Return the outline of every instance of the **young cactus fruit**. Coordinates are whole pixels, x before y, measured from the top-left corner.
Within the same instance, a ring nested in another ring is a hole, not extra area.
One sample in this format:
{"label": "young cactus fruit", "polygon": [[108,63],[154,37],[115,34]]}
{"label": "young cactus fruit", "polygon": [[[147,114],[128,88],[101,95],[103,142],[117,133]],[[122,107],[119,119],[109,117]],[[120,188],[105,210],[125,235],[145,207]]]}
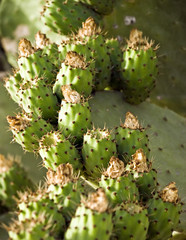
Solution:
{"label": "young cactus fruit", "polygon": [[149,226],[148,214],[147,210],[143,206],[136,202],[123,202],[120,207],[118,207],[114,213],[114,220],[113,218],[114,224],[114,228],[113,230],[116,237],[116,239],[121,240],[126,239],[126,240],[130,239],[137,240],[146,240],[148,228]]}
{"label": "young cactus fruit", "polygon": [[47,183],[48,187],[47,191],[49,195],[50,199],[51,199],[57,204],[62,205],[62,211],[61,209],[62,214],[68,221],[70,220],[72,216],[74,216],[76,209],[80,203],[81,197],[84,191],[84,188],[79,179],[74,174],[72,165],[68,163],[64,164],[62,164],[57,167],[55,172],[54,170],[48,169],[47,176]]}
{"label": "young cactus fruit", "polygon": [[48,58],[50,62],[54,64],[56,67],[56,71],[60,66],[60,62],[58,49],[58,45],[55,43],[51,43],[49,39],[47,38],[45,34],[41,33],[39,30],[35,35],[35,39],[36,49],[42,49],[42,55],[47,55]]}
{"label": "young cactus fruit", "polygon": [[101,240],[109,240],[111,236],[113,226],[112,221],[112,215],[108,210],[108,201],[105,194],[103,189],[99,188],[97,192],[95,192],[89,195],[88,200],[82,202],[82,203],[77,209],[75,215],[72,219],[69,226],[65,234],[65,240],[75,240],[79,239],[84,240],[96,240],[94,239]]}
{"label": "young cactus fruit", "polygon": [[104,90],[107,86],[108,88],[111,74],[111,64],[109,55],[107,47],[105,43],[105,38],[102,34],[101,28],[96,24],[95,20],[91,17],[89,17],[86,21],[82,23],[82,28],[80,28],[76,37],[81,43],[85,43],[93,52],[92,56],[95,60],[95,66],[96,70],[95,81],[94,85],[96,90]]}
{"label": "young cactus fruit", "polygon": [[61,67],[58,74],[57,73],[57,78],[53,88],[53,92],[62,100],[62,96],[61,87],[65,85],[69,85],[75,90],[79,93],[82,94],[87,97],[91,94],[92,90],[93,78],[92,70],[89,67],[89,63],[86,62],[84,57],[73,51],[71,51],[67,53],[65,60],[61,65]]}
{"label": "young cactus fruit", "polygon": [[10,95],[13,100],[14,101],[19,104],[20,98],[19,93],[18,95],[19,88],[20,90],[20,86],[22,83],[22,79],[20,74],[18,71],[14,73],[14,75],[7,78],[5,78],[5,86]]}
{"label": "young cactus fruit", "polygon": [[30,116],[27,114],[18,114],[15,116],[7,116],[7,120],[10,126],[10,130],[12,131],[14,140],[15,141],[22,146],[24,150],[30,152],[34,152],[38,150],[39,146],[39,140],[43,135],[52,130],[53,130],[53,126],[51,124],[40,118],[34,118]]}
{"label": "young cactus fruit", "polygon": [[42,214],[39,214],[37,218],[38,219],[26,219],[28,220],[22,222],[17,220],[11,223],[10,226],[6,227],[9,237],[10,240],[42,240],[40,239],[55,240],[55,234],[54,234],[56,227],[57,223],[54,223],[53,219],[52,221],[52,216],[49,220],[48,218],[48,222],[44,224],[44,222],[46,219],[46,213]]}
{"label": "young cactus fruit", "polygon": [[126,162],[128,162],[132,155],[140,148],[142,148],[147,157],[148,158],[150,150],[149,151],[148,144],[149,140],[144,128],[141,127],[138,120],[132,113],[128,112],[126,114],[126,118],[124,123],[121,123],[120,127],[116,127],[116,137],[115,135],[116,140],[117,148],[120,158]]}
{"label": "young cactus fruit", "polygon": [[149,200],[148,205],[148,212],[149,216],[150,224],[148,232],[149,239],[154,240],[166,240],[170,238],[172,234],[173,231],[177,226],[179,222],[179,217],[181,213],[181,208],[182,208],[180,200],[178,194],[178,190],[176,187],[175,182],[172,182],[166,186],[163,190],[159,192],[158,196],[153,198]]}
{"label": "young cactus fruit", "polygon": [[113,134],[106,129],[99,129],[101,128],[95,129],[95,128],[92,130],[88,130],[84,137],[82,150],[82,154],[84,162],[84,165],[86,169],[86,173],[91,176],[96,178],[101,176],[103,169],[107,168],[109,162],[111,157],[116,154],[116,146]]}
{"label": "young cactus fruit", "polygon": [[58,207],[51,199],[50,200],[47,192],[46,194],[46,189],[39,189],[35,192],[25,192],[19,195],[18,204],[19,213],[18,214],[18,219],[20,222],[24,222],[24,221],[33,219],[37,220],[40,214],[44,214],[46,217],[43,222],[43,225],[46,225],[49,220],[51,221],[52,225],[51,224],[51,229],[53,228],[53,224],[55,227],[54,232],[55,236],[57,236],[64,231],[65,224],[65,220]]}
{"label": "young cactus fruit", "polygon": [[19,64],[19,72],[22,78],[23,78],[23,82],[26,83],[27,81],[31,81],[36,78],[44,77],[48,79],[48,81],[52,82],[55,77],[55,67],[49,60],[46,54],[43,54],[41,49],[35,50],[30,41],[26,39],[21,39],[18,47],[19,53],[18,66]]}
{"label": "young cactus fruit", "polygon": [[20,96],[20,101],[19,103],[26,113],[30,113],[38,117],[40,116],[41,117],[46,120],[50,120],[54,122],[55,122],[57,118],[57,114],[59,109],[57,97],[53,94],[52,88],[51,86],[47,84],[47,80],[44,78],[35,78],[32,82],[28,82],[22,85],[18,93]]}
{"label": "young cactus fruit", "polygon": [[60,34],[61,35],[66,35],[70,34],[78,29],[81,25],[82,21],[84,21],[90,16],[94,16],[98,23],[101,19],[101,17],[95,12],[81,3],[73,0],[67,0],[69,1],[64,0],[58,1],[60,0],[54,0],[52,1],[48,1],[44,7],[42,13],[42,18],[41,18],[45,25],[47,26],[53,31]]}
{"label": "young cactus fruit", "polygon": [[23,191],[27,188],[33,188],[33,183],[28,178],[26,171],[20,166],[20,162],[17,160],[11,157],[6,158],[2,155],[0,155],[0,202],[1,202],[3,206],[5,206],[10,209],[14,208],[16,206],[16,202],[15,200],[17,196],[17,192]]}
{"label": "young cactus fruit", "polygon": [[61,103],[61,108],[59,112],[58,123],[58,127],[63,133],[66,137],[70,136],[71,142],[73,142],[77,143],[82,142],[83,137],[84,133],[86,133],[88,128],[91,128],[92,123],[91,120],[91,110],[88,101],[81,97],[79,93],[74,90],[73,91],[69,85],[64,85],[63,87],[62,85],[62,90],[64,98]]}
{"label": "young cactus fruit", "polygon": [[150,198],[156,191],[158,183],[157,182],[157,171],[154,169],[152,169],[152,162],[148,163],[145,155],[143,149],[138,149],[135,154],[132,155],[132,159],[126,167],[126,171],[127,170],[132,173],[135,180],[136,180],[136,184],[139,190],[141,196],[143,200],[146,200]]}
{"label": "young cactus fruit", "polygon": [[139,200],[139,193],[133,178],[132,174],[129,173],[125,173],[125,169],[123,161],[122,161],[117,158],[113,156],[112,156],[109,163],[109,166],[106,171],[102,173],[101,179],[98,185],[104,189],[108,199],[113,207],[117,204],[121,204],[124,201],[132,201]]}
{"label": "young cactus fruit", "polygon": [[53,170],[56,170],[59,165],[63,163],[68,163],[72,164],[73,167],[76,172],[82,168],[82,164],[80,161],[80,157],[76,148],[72,145],[68,139],[66,139],[62,133],[58,131],[51,131],[44,135],[41,139],[39,143],[39,153],[41,157],[43,160],[43,165],[47,168],[49,168]]}
{"label": "young cactus fruit", "polygon": [[138,104],[144,101],[148,96],[149,98],[150,93],[155,86],[155,82],[158,74],[157,65],[157,60],[156,51],[159,46],[153,47],[154,43],[153,40],[149,42],[147,38],[142,38],[142,32],[137,30],[138,29],[133,29],[130,34],[130,38],[127,42],[127,45],[123,53],[123,61],[121,65],[121,69],[122,87],[126,101],[132,104]]}

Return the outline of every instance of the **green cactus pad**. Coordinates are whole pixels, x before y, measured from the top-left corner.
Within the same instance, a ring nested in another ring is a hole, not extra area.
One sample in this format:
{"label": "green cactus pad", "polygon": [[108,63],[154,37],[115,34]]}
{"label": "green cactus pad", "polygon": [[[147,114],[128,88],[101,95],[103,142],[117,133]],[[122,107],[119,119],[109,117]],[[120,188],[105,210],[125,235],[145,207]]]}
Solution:
{"label": "green cactus pad", "polygon": [[172,236],[172,232],[175,230],[178,225],[182,207],[178,195],[178,191],[176,187],[175,186],[175,182],[172,182],[162,190],[159,194],[160,195],[153,198],[148,201],[148,211],[150,224],[148,232],[149,239],[156,240],[165,240]]}
{"label": "green cactus pad", "polygon": [[18,214],[18,219],[21,223],[29,219],[33,219],[37,220],[40,214],[45,214],[46,217],[44,221],[43,220],[43,225],[47,224],[50,218],[52,226],[53,224],[57,223],[55,226],[54,233],[56,236],[60,233],[64,231],[65,223],[65,222],[64,218],[59,210],[58,206],[50,199],[49,198],[48,194],[43,190],[39,189],[34,193],[30,192],[26,192],[21,195],[18,204],[19,213]]}
{"label": "green cactus pad", "polygon": [[132,159],[131,160],[126,167],[126,170],[133,174],[133,178],[135,179],[137,187],[138,187],[142,200],[146,200],[150,198],[156,192],[158,184],[157,181],[157,171],[154,169],[152,169],[152,162],[149,163],[147,160],[145,155],[143,149],[138,149],[135,154],[132,155]]}
{"label": "green cactus pad", "polygon": [[59,108],[58,104],[57,97],[53,94],[51,86],[46,84],[47,79],[40,78],[39,79],[35,79],[31,82],[28,82],[23,85],[20,89],[18,93],[20,96],[20,101],[19,103],[26,113],[30,113],[36,116],[39,116],[46,120],[50,120],[54,122],[56,122]]}
{"label": "green cactus pad", "polygon": [[10,95],[14,102],[19,103],[20,98],[18,94],[17,94],[19,89],[22,82],[22,80],[21,76],[19,72],[16,72],[13,76],[9,76],[11,77],[5,79],[5,86]]}
{"label": "green cactus pad", "polygon": [[25,39],[21,39],[19,45],[19,50],[20,54],[18,60],[19,72],[25,83],[28,81],[32,81],[33,79],[42,77],[47,79],[51,83],[55,77],[55,67],[49,60],[47,55],[43,53],[41,49],[36,50],[34,49],[29,41]]}
{"label": "green cactus pad", "polygon": [[92,195],[93,197],[89,199],[86,203],[86,205],[82,203],[77,209],[75,215],[72,219],[68,228],[65,234],[65,240],[72,240],[79,239],[86,240],[84,239],[95,240],[95,239],[102,240],[109,240],[112,232],[112,226],[113,228],[112,219],[112,214],[107,211],[108,204],[101,191],[99,191],[98,196],[94,192]]}
{"label": "green cactus pad", "polygon": [[[59,58],[58,45],[55,43],[51,43],[49,39],[47,38],[45,34],[44,34],[39,31],[38,31],[35,36],[35,41],[37,50],[38,49],[42,49],[42,55],[47,55],[48,60],[53,64],[56,66],[56,71],[60,66],[61,62]],[[54,70],[55,72],[55,69]]]}
{"label": "green cactus pad", "polygon": [[114,213],[114,220],[113,218],[114,224],[114,230],[113,228],[114,234],[118,240],[128,239],[139,240],[146,240],[148,228],[149,226],[149,222],[147,214],[147,209],[134,202],[126,202],[121,205]]}
{"label": "green cactus pad", "polygon": [[109,200],[111,205],[114,206],[117,204],[121,204],[124,201],[132,201],[139,200],[139,194],[138,189],[131,174],[130,174],[116,178],[106,177],[103,175],[101,176],[101,180],[98,185],[104,189],[108,199]]}
{"label": "green cactus pad", "polygon": [[71,0],[65,1],[67,0],[58,1],[60,0],[55,0],[53,1],[48,1],[44,7],[43,9],[42,16],[42,20],[44,23],[46,25],[52,30],[57,33],[66,35],[70,34],[75,31],[80,27],[82,22],[86,20],[89,16],[95,17],[98,23],[101,19],[101,17],[96,13],[92,10],[88,8],[84,5],[75,1]]}
{"label": "green cactus pad", "polygon": [[126,101],[132,104],[138,104],[144,101],[149,96],[151,91],[155,86],[157,76],[158,72],[157,67],[157,57],[155,52],[156,48],[153,48],[153,41],[148,42],[147,38],[142,38],[142,32],[135,29],[131,31],[130,38],[127,42],[128,44],[123,53],[123,60],[121,66],[121,74],[122,80],[121,84],[124,94]]}
{"label": "green cactus pad", "polygon": [[105,43],[105,38],[103,34],[101,32],[101,28],[96,24],[95,20],[91,17],[90,17],[82,24],[82,28],[80,28],[78,33],[76,37],[82,44],[86,44],[93,52],[92,56],[95,60],[96,75],[95,76],[95,89],[98,90],[103,90],[110,85],[109,84],[109,83],[111,75],[111,63],[109,55],[109,49],[108,51],[107,46]]}
{"label": "green cactus pad", "polygon": [[53,88],[53,92],[56,93],[59,98],[62,99],[62,95],[61,86],[65,85],[69,85],[75,90],[79,93],[85,95],[83,96],[87,97],[91,94],[92,90],[92,86],[93,76],[92,71],[89,65],[89,63],[85,62],[85,61],[84,57],[79,55],[78,53],[72,51],[67,53],[65,61],[61,65],[61,67],[58,74],[57,73],[56,81]]}
{"label": "green cactus pad", "polygon": [[120,72],[119,72],[121,69],[122,56],[122,52],[121,47],[119,42],[116,38],[112,38],[110,39],[106,39],[106,45],[108,49],[109,57],[110,55],[111,67],[111,77],[110,84],[109,84],[112,89],[116,90],[120,90],[121,88],[121,83]]}
{"label": "green cactus pad", "polygon": [[26,219],[28,220],[22,222],[18,221],[13,221],[15,222],[11,223],[9,227],[7,227],[8,233],[11,240],[26,240],[24,239],[31,240],[39,240],[44,239],[51,240],[55,240],[55,234],[53,234],[54,229],[55,230],[57,223],[54,224],[52,217],[50,218],[46,224],[42,223],[46,220],[47,215],[45,214],[40,214],[37,219]]}
{"label": "green cactus pad", "polygon": [[83,136],[91,126],[91,111],[88,102],[72,103],[62,100],[60,112],[59,110],[58,125],[58,127],[63,133],[66,137],[70,136],[72,142],[77,142],[82,141],[83,137]]}
{"label": "green cactus pad", "polygon": [[56,170],[56,169],[60,164],[69,162],[73,167],[76,172],[82,168],[82,164],[80,161],[80,157],[76,148],[71,144],[69,140],[65,139],[64,135],[61,133],[57,131],[53,131],[48,133],[42,137],[39,143],[40,146],[39,153],[43,160],[43,163],[46,168],[51,168],[52,170]]}
{"label": "green cactus pad", "polygon": [[15,198],[19,195],[17,195],[18,190],[19,192],[23,191],[27,188],[33,188],[33,183],[29,180],[26,172],[24,168],[21,167],[19,162],[10,157],[6,159],[3,155],[0,155],[0,201],[2,205],[7,207],[11,209],[15,208],[16,204]]}
{"label": "green cactus pad", "polygon": [[84,192],[84,186],[80,181],[80,179],[79,179],[73,175],[73,169],[71,164],[67,163],[68,164],[62,164],[57,167],[56,171],[49,169],[47,173],[47,182],[48,186],[47,191],[51,200],[55,201],[53,202],[62,206],[62,208],[61,212],[67,221],[70,221],[72,216],[74,216],[76,209],[80,203],[81,197],[81,196]]}
{"label": "green cactus pad", "polygon": [[83,161],[84,159],[84,165],[86,169],[86,173],[92,176],[96,177],[100,177],[103,170],[107,167],[111,157],[116,154],[116,146],[113,134],[107,130],[105,129],[99,129],[101,128],[95,129],[95,128],[92,130],[88,130],[88,131],[84,136],[82,151]]}
{"label": "green cactus pad", "polygon": [[107,15],[111,13],[113,9],[114,5],[114,1],[112,0],[101,0],[103,1],[95,0],[78,0],[81,2],[88,5],[93,9],[100,14],[105,15]]}
{"label": "green cactus pad", "polygon": [[9,121],[10,128],[13,134],[14,140],[22,146],[24,150],[30,152],[37,151],[39,147],[39,140],[43,135],[52,130],[53,130],[53,126],[51,124],[40,118],[32,118],[31,116],[24,114],[18,114],[14,117],[8,116],[7,119],[8,123]]}
{"label": "green cactus pad", "polygon": [[128,162],[131,157],[136,151],[137,149],[142,148],[148,158],[149,154],[150,150],[149,151],[148,145],[149,141],[148,136],[144,128],[141,127],[137,119],[134,115],[129,112],[126,115],[125,123],[124,124],[120,123],[120,127],[116,127],[116,130],[115,130],[117,149],[121,159],[122,159],[126,162]]}

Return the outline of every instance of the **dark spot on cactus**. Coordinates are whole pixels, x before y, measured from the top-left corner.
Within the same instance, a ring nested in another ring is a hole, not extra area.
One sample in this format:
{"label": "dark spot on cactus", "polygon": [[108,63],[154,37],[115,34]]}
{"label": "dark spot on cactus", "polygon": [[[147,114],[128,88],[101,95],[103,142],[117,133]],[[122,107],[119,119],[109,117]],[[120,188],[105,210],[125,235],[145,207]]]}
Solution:
{"label": "dark spot on cactus", "polygon": [[123,229],[126,230],[128,228],[125,226],[123,226]]}
{"label": "dark spot on cactus", "polygon": [[157,149],[160,151],[164,150],[160,147]]}
{"label": "dark spot on cactus", "polygon": [[163,117],[163,120],[166,122],[169,120],[165,117]]}

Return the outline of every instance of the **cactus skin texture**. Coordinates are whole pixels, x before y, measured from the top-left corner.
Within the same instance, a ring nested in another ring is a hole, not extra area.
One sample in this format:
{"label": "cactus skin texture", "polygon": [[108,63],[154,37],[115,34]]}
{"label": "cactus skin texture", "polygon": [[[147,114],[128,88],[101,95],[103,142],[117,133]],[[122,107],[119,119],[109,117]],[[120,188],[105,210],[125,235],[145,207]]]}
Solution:
{"label": "cactus skin texture", "polygon": [[18,195],[17,196],[17,191],[23,191],[27,188],[33,188],[34,185],[28,177],[26,172],[24,168],[21,167],[19,162],[13,159],[12,157],[6,158],[2,155],[0,155],[0,201],[2,205],[8,207],[9,209],[13,209],[16,205],[15,199]]}
{"label": "cactus skin texture", "polygon": [[31,44],[27,39],[21,39],[19,45],[19,57],[18,61],[19,71],[20,74],[23,79],[23,82],[31,81],[36,78],[44,77],[48,79],[48,81],[52,82],[52,81],[55,76],[55,65],[52,64],[49,60],[47,55],[43,53],[41,49],[37,50],[34,49]]}
{"label": "cactus skin texture", "polygon": [[114,136],[108,130],[97,128],[99,129],[88,130],[84,137],[82,151],[82,156],[84,161],[84,165],[88,174],[95,177],[96,178],[101,176],[101,172],[102,172],[104,168],[107,168],[110,158],[114,155],[116,155],[116,145],[114,140]]}
{"label": "cactus skin texture", "polygon": [[109,52],[105,43],[105,38],[101,31],[102,31],[100,27],[96,24],[95,20],[91,17],[89,17],[86,21],[82,23],[82,28],[80,28],[77,35],[76,36],[77,40],[84,44],[86,44],[93,52],[92,56],[95,60],[95,69],[96,67],[95,81],[94,86],[95,84],[95,90],[103,90],[110,85],[109,84],[109,83],[111,75],[111,64],[109,54]]}
{"label": "cactus skin texture", "polygon": [[[46,55],[49,61],[55,65],[56,69],[57,70],[60,66],[60,62],[61,62],[59,58],[58,45],[55,43],[51,43],[49,39],[46,36],[46,34],[44,34],[39,31],[35,34],[35,40],[36,48],[37,50],[41,49],[42,51],[42,55]],[[55,72],[55,69],[54,70]]]}
{"label": "cactus skin texture", "polygon": [[92,198],[89,199],[87,203],[82,203],[77,209],[75,215],[72,219],[70,223],[70,225],[65,234],[65,240],[73,240],[77,239],[88,240],[86,239],[92,240],[96,239],[101,240],[109,240],[110,238],[113,226],[112,221],[112,214],[107,210],[108,206],[108,203],[105,197],[104,191],[101,190],[103,189],[99,189],[97,193],[92,193]]}
{"label": "cactus skin texture", "polygon": [[114,0],[101,0],[103,1],[95,0],[78,0],[81,2],[88,5],[93,9],[100,14],[105,15],[107,15],[111,13],[113,9],[114,5]]}
{"label": "cactus skin texture", "polygon": [[47,191],[49,195],[50,199],[51,199],[57,204],[61,206],[62,206],[62,208],[61,212],[67,221],[70,221],[72,216],[74,216],[76,209],[80,203],[81,197],[81,196],[84,192],[84,187],[83,185],[78,178],[73,175],[73,169],[71,164],[67,163],[68,164],[62,164],[57,167],[56,171],[49,169],[47,173],[47,184],[48,186]]}
{"label": "cactus skin texture", "polygon": [[146,133],[145,129],[140,126],[138,120],[132,113],[128,112],[126,114],[126,118],[124,124],[121,124],[120,127],[116,127],[115,133],[116,137],[117,150],[118,150],[120,158],[124,160],[126,162],[128,162],[131,157],[136,151],[137,149],[142,148],[144,151],[148,159],[149,153],[148,143],[149,141],[148,136]]}
{"label": "cactus skin texture", "polygon": [[[57,237],[61,231],[62,233],[65,226],[65,220],[58,207],[49,197],[45,190],[38,189],[36,192],[25,192],[21,194],[19,199],[18,202],[18,210],[19,208],[18,219],[21,222],[27,221],[25,220],[29,219],[33,219],[37,220],[40,214],[45,214],[46,216],[45,220],[43,221],[43,225],[48,224],[46,223],[50,220],[52,225],[51,226],[51,230],[53,227],[53,223],[55,226],[54,233]],[[57,223],[56,225],[54,224]]]}
{"label": "cactus skin texture", "polygon": [[34,118],[28,115],[24,114],[17,114],[15,117],[7,116],[7,120],[10,126],[10,128],[13,134],[14,139],[17,143],[21,145],[24,150],[30,152],[34,152],[38,150],[39,146],[39,142],[38,142],[41,137],[49,131],[53,130],[53,126],[51,124],[40,118]]}
{"label": "cactus skin texture", "polygon": [[93,85],[92,80],[93,82],[93,76],[90,66],[89,68],[89,63],[85,62],[85,58],[77,53],[72,51],[71,51],[67,53],[65,61],[61,65],[61,67],[58,74],[57,75],[56,81],[53,88],[53,92],[56,93],[59,98],[62,99],[62,95],[61,88],[64,85],[69,85],[75,90],[79,93],[85,95],[83,96],[87,97],[91,94]]}
{"label": "cactus skin texture", "polygon": [[149,222],[147,214],[147,209],[146,209],[135,202],[125,202],[119,207],[118,207],[114,213],[114,220],[113,218],[114,226],[114,232],[118,240],[128,239],[139,240],[146,240],[148,228],[149,226]]}
{"label": "cactus skin texture", "polygon": [[142,37],[142,33],[136,29],[131,31],[127,46],[123,53],[123,60],[121,66],[122,88],[124,93],[124,97],[126,101],[132,104],[138,104],[144,101],[149,96],[151,91],[155,86],[155,80],[157,76],[158,72],[157,67],[157,59],[155,51],[157,47],[153,48],[153,41],[149,42],[147,39]]}
{"label": "cactus skin texture", "polygon": [[148,211],[150,224],[148,232],[149,239],[154,240],[166,240],[172,236],[172,233],[178,225],[181,211],[182,207],[182,205],[178,196],[178,191],[175,185],[175,182],[172,182],[164,188],[159,194],[159,196],[157,196],[149,200],[148,205]]}
{"label": "cactus skin texture", "polygon": [[43,224],[43,220],[44,222],[47,216],[45,215],[47,214],[40,214],[37,219],[26,219],[28,220],[22,222],[18,221],[15,221],[8,227],[7,228],[10,240],[23,240],[27,239],[28,240],[42,240],[40,239],[55,240],[56,238],[54,236],[53,232],[56,227],[56,224],[53,223],[51,218],[49,220],[44,226]]}
{"label": "cactus skin texture", "polygon": [[150,198],[156,192],[158,184],[157,181],[157,171],[154,169],[152,169],[152,162],[148,163],[145,155],[143,149],[138,149],[135,154],[132,155],[132,158],[128,165],[126,166],[126,170],[128,170],[132,175],[133,173],[133,178],[135,179],[137,187],[138,187],[140,194],[141,198],[144,200],[146,200]]}
{"label": "cactus skin texture", "polygon": [[108,49],[109,57],[110,55],[111,67],[111,77],[109,86],[113,89],[116,90],[121,90],[121,82],[120,73],[122,58],[122,52],[121,47],[119,42],[116,38],[112,38],[110,39],[106,39],[106,45]]}
{"label": "cactus skin texture", "polygon": [[139,194],[138,189],[134,181],[132,174],[125,173],[124,163],[120,160],[117,158],[113,156],[110,161],[109,164],[110,164],[106,171],[102,173],[101,179],[99,183],[99,186],[105,190],[105,193],[110,203],[113,208],[116,204],[120,204],[124,201],[132,201],[139,200]]}
{"label": "cactus skin texture", "polygon": [[39,79],[35,79],[31,82],[28,82],[23,85],[20,89],[18,93],[19,95],[20,93],[20,101],[19,103],[26,113],[30,113],[35,115],[35,116],[39,117],[39,116],[46,120],[50,120],[54,122],[56,121],[57,116],[57,112],[59,109],[57,98],[53,93],[52,88],[50,85],[46,84],[45,79],[41,78],[37,78]]}
{"label": "cactus skin texture", "polygon": [[55,1],[51,1],[47,2],[43,9],[42,16],[42,18],[41,18],[45,25],[46,25],[52,30],[57,33],[66,35],[70,34],[78,29],[81,25],[82,21],[84,21],[90,16],[95,17],[95,18],[98,23],[101,19],[101,17],[96,13],[92,10],[88,8],[84,5],[78,2],[71,0],[65,1],[67,0],[58,1],[60,0],[53,0]]}
{"label": "cactus skin texture", "polygon": [[18,94],[17,94],[19,89],[22,82],[22,80],[21,76],[19,72],[16,72],[13,76],[9,76],[11,77],[5,79],[5,85],[4,85],[9,93],[12,99],[17,103],[19,103],[20,98]]}
{"label": "cactus skin texture", "polygon": [[52,170],[56,170],[56,169],[60,164],[69,162],[73,167],[75,171],[79,170],[83,167],[80,161],[80,157],[76,148],[71,144],[69,140],[65,138],[63,134],[57,131],[51,131],[44,135],[41,139],[39,143],[40,147],[39,149],[39,153],[43,160],[43,165],[47,168],[51,168]]}
{"label": "cactus skin texture", "polygon": [[88,100],[84,99],[79,93],[74,90],[73,91],[69,85],[63,85],[62,88],[64,99],[61,103],[61,108],[59,112],[58,123],[58,127],[63,133],[66,137],[70,137],[70,141],[75,143],[82,142],[82,140],[84,133],[86,133],[88,128],[91,128],[92,123],[91,120],[91,110],[89,106]]}

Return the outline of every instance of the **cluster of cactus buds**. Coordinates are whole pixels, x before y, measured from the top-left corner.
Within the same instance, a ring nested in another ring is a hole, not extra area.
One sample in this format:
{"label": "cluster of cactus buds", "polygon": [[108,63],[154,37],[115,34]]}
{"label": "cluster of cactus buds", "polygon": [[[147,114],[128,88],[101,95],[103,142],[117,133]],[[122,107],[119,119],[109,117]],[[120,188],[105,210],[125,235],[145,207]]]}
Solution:
{"label": "cluster of cactus buds", "polygon": [[[93,18],[99,19],[99,15],[83,4],[92,5],[94,10],[106,14],[112,10],[114,1],[87,1],[83,0],[79,1],[68,0],[64,1],[53,0],[47,1],[42,14],[42,20],[54,31],[60,33],[69,33],[78,27],[79,30],[59,45],[50,42],[46,35],[38,31],[34,47],[27,39],[20,40],[19,51],[18,67],[13,75],[5,80],[5,86],[13,99],[22,108],[22,112],[14,116],[8,116],[7,119],[15,141],[21,145],[25,151],[33,152],[41,156],[43,165],[47,170],[46,182],[42,188],[17,194],[17,190],[21,191],[20,181],[31,187],[24,179],[23,170],[19,170],[18,165],[11,162],[6,163],[0,157],[0,201],[8,207],[12,204],[9,195],[14,194],[17,199],[17,219],[7,228],[11,240],[44,239],[87,240],[128,239],[155,239],[160,240],[169,238],[179,222],[179,216],[181,212],[181,202],[174,181],[159,192],[157,180],[157,171],[152,168],[152,162],[150,158],[149,139],[145,129],[131,112],[127,112],[125,121],[114,129],[100,128],[95,128],[92,122],[89,100],[93,91],[103,90],[107,87],[123,90],[124,97],[129,103],[137,104],[145,100],[154,86],[157,75],[157,60],[156,51],[157,47],[153,47],[153,42],[142,36],[142,32],[136,30],[132,31],[126,46],[122,49],[117,39],[107,39],[106,36]],[[88,17],[80,29],[79,23],[83,21]],[[18,171],[22,172],[16,177]],[[76,18],[80,14],[82,18]],[[118,73],[118,79],[115,78]]]}

